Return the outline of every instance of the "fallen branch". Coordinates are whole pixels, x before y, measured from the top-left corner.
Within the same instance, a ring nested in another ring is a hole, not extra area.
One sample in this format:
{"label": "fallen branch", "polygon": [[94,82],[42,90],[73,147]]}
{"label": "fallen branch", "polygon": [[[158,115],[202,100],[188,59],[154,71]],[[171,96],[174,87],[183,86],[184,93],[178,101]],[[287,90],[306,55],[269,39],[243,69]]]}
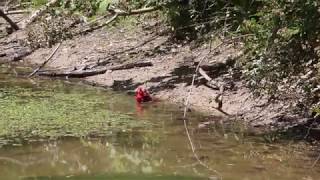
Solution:
{"label": "fallen branch", "polygon": [[125,16],[134,15],[146,13],[155,11],[160,9],[161,6],[155,6],[153,7],[143,8],[141,9],[126,11],[121,10],[117,9],[108,9],[109,12],[113,14],[118,14],[120,16]]}
{"label": "fallen branch", "polygon": [[19,26],[14,22],[0,9],[0,16],[4,18],[10,25],[14,30],[19,30]]}
{"label": "fallen branch", "polygon": [[85,34],[93,31],[108,25],[109,24],[115,20],[118,16],[118,14],[115,14],[114,16],[104,23],[101,24],[93,27],[91,27],[81,31],[78,33],[76,34]]}
{"label": "fallen branch", "polygon": [[109,68],[100,68],[102,69],[86,70],[75,71],[57,72],[51,72],[47,71],[43,72],[38,72],[39,77],[40,76],[57,77],[64,77],[81,78],[96,75],[100,74],[104,74],[108,69]]}
{"label": "fallen branch", "polygon": [[44,13],[48,11],[49,8],[56,5],[59,1],[60,0],[53,0],[49,1],[44,7],[42,7],[39,9],[33,12],[31,16],[29,18],[22,22],[21,27],[24,28],[33,22],[40,16],[44,14]]}
{"label": "fallen branch", "polygon": [[27,10],[14,10],[12,11],[8,11],[4,14],[8,15],[19,14],[26,14],[31,12]]}
{"label": "fallen branch", "polygon": [[[222,179],[222,177],[220,173],[216,170],[211,168],[199,158],[199,157],[194,146],[194,144],[190,135],[190,134],[187,123],[187,113],[189,105],[189,100],[191,96],[195,81],[196,77],[202,62],[204,61],[211,52],[211,49],[199,62],[193,75],[193,76],[190,89],[189,88],[188,94],[185,100],[184,106],[184,110],[183,117],[184,126],[187,136],[193,155],[200,165],[201,165],[210,171],[214,172],[216,175],[220,176],[220,179]],[[220,48],[219,47],[223,44],[221,42],[220,44],[215,47],[214,49]]]}
{"label": "fallen branch", "polygon": [[222,84],[217,84],[219,83],[215,82],[214,81],[211,77],[210,78],[207,74],[202,68],[199,68],[199,74],[203,77],[208,81],[208,85],[214,89],[218,89],[219,91],[219,93],[217,94],[215,98],[215,102],[219,104],[218,105],[217,109],[220,110],[221,110],[223,103],[223,99],[224,85]]}
{"label": "fallen branch", "polygon": [[95,75],[102,74],[103,74],[108,71],[114,71],[121,70],[130,69],[138,67],[145,67],[154,65],[150,62],[138,62],[134,63],[130,63],[122,65],[117,65],[109,67],[106,67],[98,69],[80,70],[73,71],[59,72],[50,72],[48,71],[40,72],[37,74],[41,76],[56,77],[66,77],[81,78]]}
{"label": "fallen branch", "polygon": [[61,45],[61,44],[60,42],[54,50],[44,62],[36,69],[27,77],[31,77],[35,74],[49,62],[57,51]]}
{"label": "fallen branch", "polygon": [[214,83],[214,80],[210,77],[209,77],[205,71],[201,68],[199,68],[199,73],[202,77],[208,81],[208,82],[207,84],[214,89],[219,89],[219,87],[215,81]]}

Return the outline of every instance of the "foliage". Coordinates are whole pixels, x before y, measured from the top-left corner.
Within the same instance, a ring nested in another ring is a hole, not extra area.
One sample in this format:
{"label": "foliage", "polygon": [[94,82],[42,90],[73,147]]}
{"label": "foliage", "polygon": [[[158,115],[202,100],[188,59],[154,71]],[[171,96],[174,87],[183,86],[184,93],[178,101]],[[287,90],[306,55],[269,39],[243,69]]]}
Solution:
{"label": "foliage", "polygon": [[[319,19],[320,15],[317,9],[317,3],[313,1],[303,1],[301,0],[288,2],[286,1],[272,1],[264,2],[264,6],[253,16],[249,19],[246,19],[242,25],[242,32],[253,34],[251,38],[246,39],[246,46],[248,54],[248,58],[245,63],[246,67],[245,73],[249,79],[250,86],[258,88],[268,89],[268,93],[278,90],[279,83],[286,83],[293,79],[297,80],[295,76],[300,73],[303,74],[318,71],[311,66],[317,63],[317,54],[315,50],[317,44],[319,27],[318,23],[313,23]],[[307,83],[302,86],[308,86]]]}
{"label": "foliage", "polygon": [[245,60],[239,62],[242,68],[243,76],[248,81],[248,85],[257,93],[271,95],[276,98],[292,96],[291,98],[295,98],[300,95],[304,96],[301,101],[308,101],[311,103],[317,102],[318,98],[315,91],[319,82],[319,67],[318,59],[320,54],[319,47],[319,36],[320,24],[315,22],[320,20],[319,2],[312,0],[239,0],[225,1],[221,0],[211,1],[207,0],[203,1],[197,0],[189,1],[177,0],[157,1],[166,4],[164,9],[170,26],[172,27],[175,37],[179,39],[196,39],[210,37],[209,35],[213,33],[224,37],[230,35],[249,35],[244,38],[246,56]]}
{"label": "foliage", "polygon": [[314,115],[315,113],[314,117],[319,117],[320,115],[320,107],[318,106],[319,107],[315,107],[313,110]]}

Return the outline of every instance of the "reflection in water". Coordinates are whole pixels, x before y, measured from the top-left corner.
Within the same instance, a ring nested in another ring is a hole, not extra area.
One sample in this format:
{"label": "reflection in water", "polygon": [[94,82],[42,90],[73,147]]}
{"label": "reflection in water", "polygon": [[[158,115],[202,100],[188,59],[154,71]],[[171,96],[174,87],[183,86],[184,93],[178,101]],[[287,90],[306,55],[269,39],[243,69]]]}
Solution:
{"label": "reflection in water", "polygon": [[[156,180],[179,179],[196,179],[201,177],[215,179],[216,175],[199,165],[192,155],[183,127],[183,123],[180,119],[182,113],[180,109],[174,106],[159,102],[142,105],[138,111],[133,97],[127,96],[113,92],[76,85],[70,85],[57,81],[45,81],[39,80],[32,82],[26,79],[12,78],[8,75],[0,75],[1,88],[32,88],[34,93],[45,91],[62,92],[67,94],[80,93],[92,98],[98,98],[105,102],[94,108],[101,109],[128,115],[136,122],[148,121],[153,125],[125,129],[106,133],[106,137],[101,138],[95,137],[85,137],[81,138],[65,137],[52,141],[48,140],[41,142],[30,142],[21,146],[5,146],[0,149],[0,179],[16,179],[20,178],[33,179],[113,179],[118,180],[131,179],[152,179]],[[275,144],[266,143],[259,138],[249,136],[245,126],[238,122],[224,124],[220,118],[214,118],[212,124],[204,127],[200,122],[203,116],[196,113],[190,113],[189,124],[192,137],[198,153],[202,161],[206,162],[211,168],[220,172],[224,180],[299,180],[317,180],[320,174],[319,167],[310,170],[313,158],[317,156],[316,152],[302,142],[293,142],[287,141]]]}

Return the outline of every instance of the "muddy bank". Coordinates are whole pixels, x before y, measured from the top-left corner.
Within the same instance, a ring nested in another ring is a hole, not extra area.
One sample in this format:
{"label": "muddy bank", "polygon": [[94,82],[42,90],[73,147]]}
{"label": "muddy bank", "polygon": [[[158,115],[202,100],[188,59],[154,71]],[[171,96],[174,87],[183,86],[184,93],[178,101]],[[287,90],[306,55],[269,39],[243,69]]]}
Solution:
{"label": "muddy bank", "polygon": [[[67,69],[72,71],[86,68],[92,65],[98,65],[104,67],[141,62],[150,62],[153,66],[137,67],[116,71],[108,70],[104,73],[87,77],[83,79],[91,84],[119,90],[123,90],[131,92],[139,85],[144,85],[148,87],[153,95],[164,101],[169,101],[183,106],[191,87],[193,75],[197,66],[201,61],[201,67],[213,80],[217,84],[224,84],[223,96],[221,109],[217,109],[218,105],[215,99],[220,92],[219,88],[215,88],[209,85],[204,77],[198,74],[189,100],[191,108],[208,113],[213,116],[240,118],[250,125],[265,130],[271,130],[293,126],[307,120],[293,113],[291,104],[281,101],[268,102],[266,98],[254,96],[241,78],[241,74],[235,71],[237,62],[242,55],[242,43],[234,41],[221,43],[221,41],[206,43],[200,46],[190,43],[173,43],[168,35],[158,31],[159,27],[155,26],[147,28],[142,26],[127,28],[120,26],[116,26],[98,30],[84,36],[79,36],[69,40],[63,41],[61,46],[44,68],[48,70]],[[2,60],[21,60],[28,66],[38,67],[51,54],[55,47],[38,49],[31,54],[23,58],[18,57],[14,46],[5,51]],[[1,40],[3,50],[11,42],[19,43],[25,36],[25,32],[19,31]]]}

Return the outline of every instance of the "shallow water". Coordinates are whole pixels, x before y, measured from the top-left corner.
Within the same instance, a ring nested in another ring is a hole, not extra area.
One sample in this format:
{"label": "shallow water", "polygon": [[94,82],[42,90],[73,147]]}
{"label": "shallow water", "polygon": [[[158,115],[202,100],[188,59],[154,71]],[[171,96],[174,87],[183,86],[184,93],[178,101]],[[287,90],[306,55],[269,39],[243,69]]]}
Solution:
{"label": "shallow water", "polygon": [[[150,179],[159,180],[180,179],[184,180],[199,179],[249,180],[315,180],[320,178],[320,167],[310,168],[317,156],[317,151],[307,144],[300,141],[280,140],[276,143],[268,143],[262,138],[250,135],[244,125],[238,122],[223,124],[223,119],[213,118],[215,123],[208,128],[199,128],[199,124],[206,119],[204,115],[192,112],[188,114],[189,120],[188,125],[196,151],[200,158],[210,169],[206,168],[198,163],[194,157],[188,142],[182,120],[182,110],[176,106],[160,102],[147,104],[141,107],[137,107],[132,96],[96,88],[89,87],[78,82],[72,82],[37,79],[31,80],[17,76],[4,66],[0,72],[0,92],[4,92],[1,97],[2,108],[12,108],[1,112],[0,126],[11,125],[10,129],[2,127],[0,141],[5,142],[0,149],[0,179],[106,179],[119,180]],[[37,119],[36,124],[31,124],[28,114]],[[54,124],[64,120],[68,122],[51,129]],[[41,111],[36,113],[28,111],[34,111],[41,107]],[[93,125],[97,120],[101,125]],[[83,123],[89,127],[83,129]],[[12,126],[11,121],[17,122]],[[59,118],[63,118],[59,121],[54,121]],[[102,120],[99,116],[105,116]],[[41,102],[51,102],[46,104]]]}

